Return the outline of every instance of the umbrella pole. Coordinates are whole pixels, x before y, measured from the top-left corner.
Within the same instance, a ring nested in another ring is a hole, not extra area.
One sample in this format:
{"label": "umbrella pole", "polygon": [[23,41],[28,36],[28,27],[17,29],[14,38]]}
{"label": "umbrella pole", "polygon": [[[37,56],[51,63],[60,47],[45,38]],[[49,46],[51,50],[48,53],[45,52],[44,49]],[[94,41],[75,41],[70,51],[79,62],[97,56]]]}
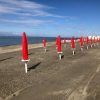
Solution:
{"label": "umbrella pole", "polygon": [[73,54],[74,56],[75,52],[73,49]]}
{"label": "umbrella pole", "polygon": [[81,47],[81,51],[83,52],[83,47]]}
{"label": "umbrella pole", "polygon": [[47,51],[45,47],[44,51],[45,49],[45,53]]}
{"label": "umbrella pole", "polygon": [[87,45],[87,49],[88,51],[88,47]]}
{"label": "umbrella pole", "polygon": [[59,53],[59,60],[61,60],[61,53]]}
{"label": "umbrella pole", "polygon": [[27,62],[25,62],[25,73],[27,73]]}

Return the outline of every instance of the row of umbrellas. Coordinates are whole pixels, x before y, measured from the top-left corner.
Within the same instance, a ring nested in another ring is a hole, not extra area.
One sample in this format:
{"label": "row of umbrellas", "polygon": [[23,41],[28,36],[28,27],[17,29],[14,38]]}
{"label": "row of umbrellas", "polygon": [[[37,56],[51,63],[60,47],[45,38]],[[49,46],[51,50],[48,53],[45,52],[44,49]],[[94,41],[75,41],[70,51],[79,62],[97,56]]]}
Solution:
{"label": "row of umbrellas", "polygon": [[[70,44],[71,42],[72,54],[75,55],[75,51],[76,45],[75,44],[77,40],[80,44],[80,48],[82,52],[83,51],[83,47],[85,43],[87,47],[87,50],[89,45],[92,47],[92,45],[98,44],[100,41],[100,37],[99,37],[92,36],[94,37],[89,36],[85,37],[87,38],[81,37],[79,39],[75,39],[74,36],[69,40]],[[27,37],[25,32],[23,32],[22,37],[22,62],[26,63],[25,64],[25,73],[27,73],[27,63],[29,62],[28,53],[28,42]],[[56,49],[59,56],[59,60],[61,60],[63,52],[62,51],[62,41],[60,35],[56,38],[56,42],[55,40],[56,44],[55,42],[56,46]],[[45,38],[43,40],[43,46],[46,53],[46,42],[47,42]],[[64,38],[63,43],[66,44],[67,42],[66,38]]]}

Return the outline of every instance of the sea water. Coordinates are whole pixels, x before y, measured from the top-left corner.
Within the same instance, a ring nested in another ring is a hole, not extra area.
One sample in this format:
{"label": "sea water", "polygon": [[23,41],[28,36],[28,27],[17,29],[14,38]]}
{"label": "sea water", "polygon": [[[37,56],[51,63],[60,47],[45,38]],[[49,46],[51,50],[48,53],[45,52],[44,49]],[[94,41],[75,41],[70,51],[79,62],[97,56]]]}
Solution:
{"label": "sea water", "polygon": [[[20,45],[22,42],[22,37],[20,36],[0,36],[0,46],[4,46],[15,45]],[[29,44],[42,43],[42,40],[45,38],[43,37],[28,37],[28,42]],[[56,38],[54,37],[45,37],[48,42],[55,41]]]}

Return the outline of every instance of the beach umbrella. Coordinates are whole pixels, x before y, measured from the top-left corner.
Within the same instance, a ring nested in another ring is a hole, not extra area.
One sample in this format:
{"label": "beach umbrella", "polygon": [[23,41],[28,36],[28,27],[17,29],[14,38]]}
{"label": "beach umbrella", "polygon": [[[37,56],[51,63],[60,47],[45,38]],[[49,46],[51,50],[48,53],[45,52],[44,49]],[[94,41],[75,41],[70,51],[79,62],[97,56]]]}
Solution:
{"label": "beach umbrella", "polygon": [[95,37],[96,43],[97,47],[98,45],[98,36]]}
{"label": "beach umbrella", "polygon": [[90,40],[91,49],[92,47],[92,42],[93,44],[92,38],[91,36],[89,42]]}
{"label": "beach umbrella", "polygon": [[88,50],[89,39],[87,35],[86,40],[87,48]]}
{"label": "beach umbrella", "polygon": [[58,37],[57,37],[55,42],[56,46],[56,51],[58,47]]}
{"label": "beach umbrella", "polygon": [[98,45],[100,41],[100,37],[98,36],[97,35]]}
{"label": "beach umbrella", "polygon": [[73,51],[73,56],[75,53],[75,40],[74,35],[71,39],[71,47]]}
{"label": "beach umbrella", "polygon": [[84,38],[82,37],[80,37],[80,46],[82,52],[83,50]]}
{"label": "beach umbrella", "polygon": [[95,45],[97,45],[98,41],[98,39],[96,35],[95,37]]}
{"label": "beach umbrella", "polygon": [[61,43],[61,39],[59,35],[57,39],[57,44],[58,48],[57,49],[58,53],[61,52],[62,52]]}
{"label": "beach umbrella", "polygon": [[27,64],[29,60],[28,57],[28,42],[27,37],[25,32],[23,32],[22,37],[22,62],[24,62],[25,66],[25,71],[27,74]]}
{"label": "beach umbrella", "polygon": [[61,43],[61,39],[60,35],[58,36],[56,42],[57,40],[57,52],[59,55],[59,60],[61,60],[62,54],[62,50]]}
{"label": "beach umbrella", "polygon": [[97,36],[97,46],[99,42],[99,36]]}
{"label": "beach umbrella", "polygon": [[94,47],[96,43],[96,37],[94,35],[93,39]]}
{"label": "beach umbrella", "polygon": [[66,38],[64,38],[64,44],[66,44]]}
{"label": "beach umbrella", "polygon": [[43,45],[45,52],[47,51],[46,48],[46,41],[47,43],[46,38],[44,38],[43,41]]}
{"label": "beach umbrella", "polygon": [[100,41],[100,36],[99,38],[99,43]]}

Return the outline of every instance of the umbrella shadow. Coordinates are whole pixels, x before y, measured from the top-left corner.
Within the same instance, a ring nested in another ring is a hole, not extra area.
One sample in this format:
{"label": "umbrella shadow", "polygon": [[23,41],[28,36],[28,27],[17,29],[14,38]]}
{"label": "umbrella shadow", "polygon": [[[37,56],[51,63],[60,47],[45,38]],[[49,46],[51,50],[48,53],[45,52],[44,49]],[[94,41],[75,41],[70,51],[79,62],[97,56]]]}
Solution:
{"label": "umbrella shadow", "polygon": [[62,55],[61,58],[64,58],[64,55]]}
{"label": "umbrella shadow", "polygon": [[0,62],[10,59],[15,58],[13,57],[10,57],[2,59],[1,58]]}
{"label": "umbrella shadow", "polygon": [[49,50],[46,50],[47,53]]}
{"label": "umbrella shadow", "polygon": [[27,55],[32,55],[34,53],[30,53]]}
{"label": "umbrella shadow", "polygon": [[38,63],[28,68],[28,72],[29,71],[34,69],[41,64],[41,62],[38,62]]}

